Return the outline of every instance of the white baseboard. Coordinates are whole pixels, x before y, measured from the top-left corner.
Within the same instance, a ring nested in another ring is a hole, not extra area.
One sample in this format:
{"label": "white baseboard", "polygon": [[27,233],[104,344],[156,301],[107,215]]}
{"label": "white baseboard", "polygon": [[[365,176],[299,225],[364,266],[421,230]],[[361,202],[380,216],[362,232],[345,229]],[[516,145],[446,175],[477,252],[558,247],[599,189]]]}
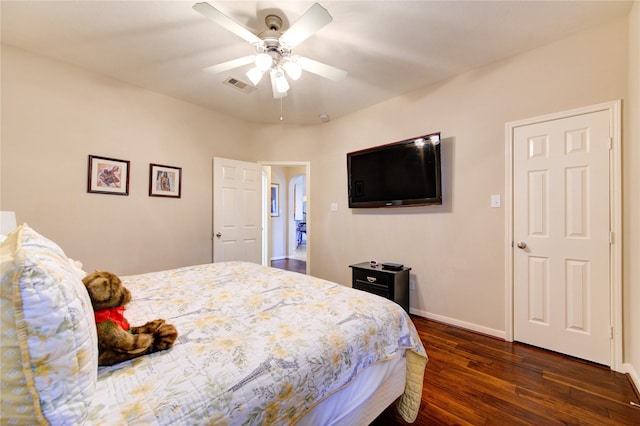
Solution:
{"label": "white baseboard", "polygon": [[287,257],[285,256],[280,256],[276,257],[272,257],[270,260],[272,261],[281,260],[287,259]]}
{"label": "white baseboard", "polygon": [[632,364],[628,363],[623,363],[622,366],[622,371],[620,372],[624,373],[629,374],[636,388],[636,389],[640,390],[640,377],[636,371],[635,370]]}
{"label": "white baseboard", "polygon": [[471,331],[505,340],[506,340],[506,336],[505,331],[493,329],[475,324],[435,314],[420,310],[410,308],[410,313],[429,319],[465,329]]}

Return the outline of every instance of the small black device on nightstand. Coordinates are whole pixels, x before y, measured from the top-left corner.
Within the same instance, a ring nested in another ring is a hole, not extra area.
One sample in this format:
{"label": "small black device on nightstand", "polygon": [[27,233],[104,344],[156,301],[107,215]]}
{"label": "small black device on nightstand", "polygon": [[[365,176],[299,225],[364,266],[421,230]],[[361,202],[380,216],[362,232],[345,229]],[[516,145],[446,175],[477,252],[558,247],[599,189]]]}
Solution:
{"label": "small black device on nightstand", "polygon": [[[392,263],[382,263],[382,268],[377,266],[372,266],[370,262],[364,262],[348,266],[352,269],[352,288],[366,291],[387,298],[397,303],[409,314],[409,272],[411,269],[400,264]],[[393,269],[385,267],[385,265],[391,265]]]}
{"label": "small black device on nightstand", "polygon": [[404,265],[396,263],[390,262],[386,262],[381,264],[383,269],[397,271],[401,271],[404,266]]}

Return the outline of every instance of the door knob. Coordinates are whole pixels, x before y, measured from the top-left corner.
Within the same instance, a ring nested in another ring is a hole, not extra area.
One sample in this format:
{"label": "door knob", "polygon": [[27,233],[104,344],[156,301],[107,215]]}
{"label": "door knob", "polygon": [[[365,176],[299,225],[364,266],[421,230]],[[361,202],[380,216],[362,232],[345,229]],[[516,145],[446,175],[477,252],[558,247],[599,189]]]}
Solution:
{"label": "door knob", "polygon": [[526,242],[522,241],[521,241],[517,243],[517,247],[521,249],[525,249],[527,246]]}
{"label": "door knob", "polygon": [[223,235],[219,232],[217,232],[216,235],[217,238],[219,238]]}

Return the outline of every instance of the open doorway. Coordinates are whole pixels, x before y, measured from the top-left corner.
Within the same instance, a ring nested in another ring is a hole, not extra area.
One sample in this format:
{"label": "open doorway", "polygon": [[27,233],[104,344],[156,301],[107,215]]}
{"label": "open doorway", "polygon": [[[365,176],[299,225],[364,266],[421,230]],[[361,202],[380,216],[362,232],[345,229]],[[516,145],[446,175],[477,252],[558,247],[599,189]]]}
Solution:
{"label": "open doorway", "polygon": [[302,273],[309,273],[310,269],[309,255],[311,248],[309,235],[310,221],[309,162],[261,162],[260,165],[267,167],[269,171],[268,195],[265,199],[264,211],[268,212],[267,224],[264,228],[263,238],[269,254],[268,264],[275,267]]}

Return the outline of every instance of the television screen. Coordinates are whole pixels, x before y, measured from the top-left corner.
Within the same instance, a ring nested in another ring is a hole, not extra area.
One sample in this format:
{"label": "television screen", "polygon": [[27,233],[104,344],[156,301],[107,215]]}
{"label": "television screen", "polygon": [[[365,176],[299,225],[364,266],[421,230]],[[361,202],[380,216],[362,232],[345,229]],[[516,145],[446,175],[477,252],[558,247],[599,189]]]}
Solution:
{"label": "television screen", "polygon": [[434,133],[423,136],[349,153],[347,155],[349,208],[390,207],[435,204],[442,204],[440,156],[440,133]]}

